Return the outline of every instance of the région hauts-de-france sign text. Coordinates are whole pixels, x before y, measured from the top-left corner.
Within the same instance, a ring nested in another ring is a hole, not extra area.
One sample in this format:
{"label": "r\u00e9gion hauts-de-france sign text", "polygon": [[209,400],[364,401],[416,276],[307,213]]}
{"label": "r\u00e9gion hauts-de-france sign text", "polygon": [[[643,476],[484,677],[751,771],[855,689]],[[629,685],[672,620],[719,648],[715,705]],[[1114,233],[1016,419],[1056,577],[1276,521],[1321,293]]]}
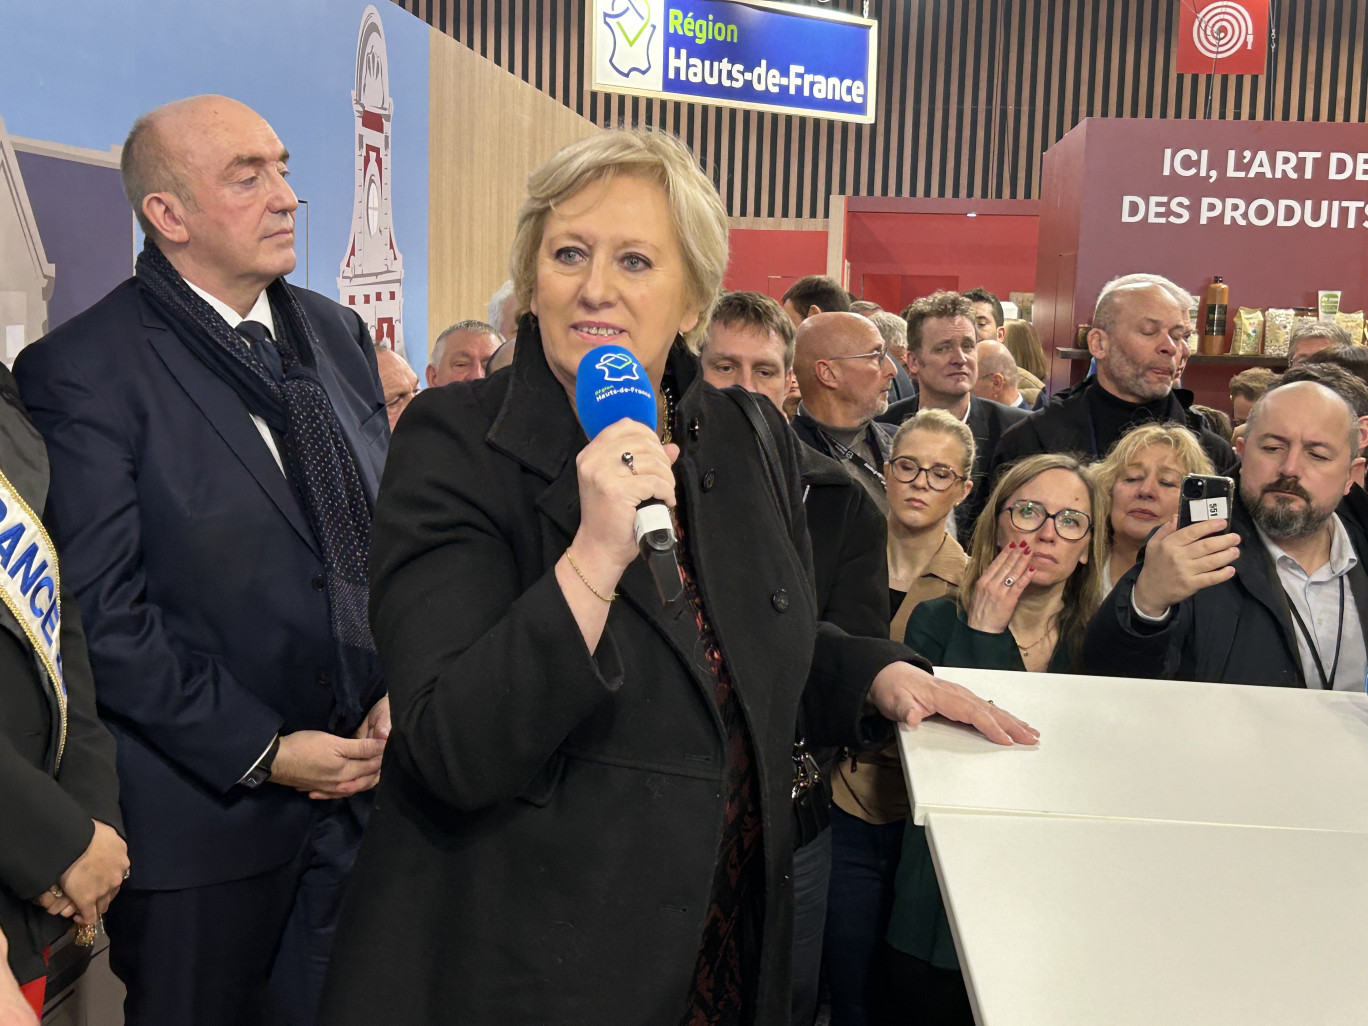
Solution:
{"label": "r\u00e9gion hauts-de-france sign text", "polygon": [[591,40],[592,88],[603,91],[873,123],[878,24],[871,20],[808,7],[754,0],[593,0],[587,6],[586,37]]}

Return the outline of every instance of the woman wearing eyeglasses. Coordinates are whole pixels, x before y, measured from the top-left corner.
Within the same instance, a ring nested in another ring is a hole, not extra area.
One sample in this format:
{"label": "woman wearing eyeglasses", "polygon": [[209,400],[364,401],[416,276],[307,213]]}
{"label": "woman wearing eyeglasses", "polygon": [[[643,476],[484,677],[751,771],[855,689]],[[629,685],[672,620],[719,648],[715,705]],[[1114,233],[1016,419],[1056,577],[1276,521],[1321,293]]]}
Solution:
{"label": "woman wearing eyeglasses", "polygon": [[[832,1026],[864,1026],[889,1020],[893,1013],[882,963],[882,938],[888,925],[904,826],[910,809],[897,746],[895,742],[879,752],[855,754],[838,764],[833,774],[832,859],[825,946]],[[901,640],[912,611],[919,603],[953,593],[961,583],[968,556],[946,526],[952,512],[969,496],[975,449],[973,434],[963,422],[944,410],[926,409],[915,414],[898,428],[884,472],[889,509],[887,545],[890,592],[891,638]]]}
{"label": "woman wearing eyeglasses", "polygon": [[[958,593],[919,604],[909,619],[904,640],[938,667],[962,667],[1035,672],[1071,672],[1076,669],[1083,630],[1103,599],[1102,574],[1106,559],[1106,531],[1093,529],[1105,520],[1105,494],[1075,458],[1062,454],[1041,454],[1022,459],[1003,471],[975,528],[968,565]],[[914,1022],[938,1026],[974,1023],[924,831],[907,821],[888,936],[894,997],[904,1007],[919,1010]]]}

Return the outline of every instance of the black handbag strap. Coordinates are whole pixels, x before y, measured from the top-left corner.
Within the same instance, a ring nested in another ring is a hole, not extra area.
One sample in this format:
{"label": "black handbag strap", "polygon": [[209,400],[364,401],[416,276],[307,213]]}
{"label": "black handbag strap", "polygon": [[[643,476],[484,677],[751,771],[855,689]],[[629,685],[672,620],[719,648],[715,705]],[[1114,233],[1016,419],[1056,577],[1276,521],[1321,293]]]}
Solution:
{"label": "black handbag strap", "polygon": [[751,424],[765,464],[776,503],[791,536],[793,532],[793,513],[788,490],[784,485],[785,477],[782,471],[776,441],[772,431],[761,410],[759,397],[739,386],[732,386],[723,390],[740,408]]}

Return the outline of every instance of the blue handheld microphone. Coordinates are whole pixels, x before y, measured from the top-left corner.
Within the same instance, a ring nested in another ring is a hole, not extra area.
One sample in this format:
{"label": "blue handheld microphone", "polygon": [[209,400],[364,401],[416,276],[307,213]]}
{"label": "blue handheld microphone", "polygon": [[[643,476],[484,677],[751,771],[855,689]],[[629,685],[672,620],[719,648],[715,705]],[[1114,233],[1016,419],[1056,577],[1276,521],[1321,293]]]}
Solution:
{"label": "blue handheld microphone", "polygon": [[[642,365],[630,351],[620,346],[608,344],[591,349],[579,362],[576,383],[576,412],[587,435],[592,441],[604,428],[625,419],[636,421],[655,431],[657,427],[657,409],[655,395]],[[634,521],[634,529],[640,552],[652,574],[663,603],[673,602],[682,591],[676,551],[677,541],[668,508],[660,499],[650,498],[639,504]]]}

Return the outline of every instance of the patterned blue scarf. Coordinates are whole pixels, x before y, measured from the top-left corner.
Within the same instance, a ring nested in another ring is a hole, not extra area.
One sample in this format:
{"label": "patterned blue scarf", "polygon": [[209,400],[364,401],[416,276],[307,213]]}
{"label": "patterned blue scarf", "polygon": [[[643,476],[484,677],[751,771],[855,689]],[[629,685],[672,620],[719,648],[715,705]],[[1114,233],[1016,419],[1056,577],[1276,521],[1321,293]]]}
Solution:
{"label": "patterned blue scarf", "polygon": [[303,507],[324,561],[333,637],[345,648],[374,652],[367,614],[367,570],[371,511],[356,464],[316,369],[316,336],[297,300],[280,277],[266,288],[278,337],[267,344],[275,346],[283,373],[278,380],[250,344],[186,283],[150,237],[137,260],[136,276],[154,307],[177,331],[179,338],[203,364],[235,390],[251,413],[261,417],[284,443],[283,462],[290,482]]}

